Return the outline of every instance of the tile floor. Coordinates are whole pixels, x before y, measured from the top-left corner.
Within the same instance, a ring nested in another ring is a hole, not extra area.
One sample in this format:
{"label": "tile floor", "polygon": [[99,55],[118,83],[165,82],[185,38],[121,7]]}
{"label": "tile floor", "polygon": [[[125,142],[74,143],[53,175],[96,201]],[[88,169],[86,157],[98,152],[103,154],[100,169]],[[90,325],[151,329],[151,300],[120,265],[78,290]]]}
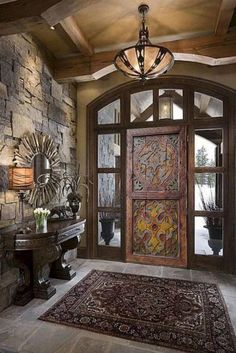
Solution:
{"label": "tile floor", "polygon": [[179,351],[151,345],[126,340],[61,325],[44,322],[36,319],[49,308],[92,269],[96,269],[121,272],[182,279],[211,282],[218,283],[225,299],[234,329],[236,332],[236,276],[191,270],[130,264],[117,262],[77,259],[72,263],[72,267],[77,271],[76,277],[70,281],[58,280],[52,279],[51,281],[58,291],[54,296],[47,301],[39,299],[35,299],[23,307],[12,306],[0,313],[0,353],[11,353],[15,352],[24,353],[146,353],[150,352],[165,353],[180,353]]}

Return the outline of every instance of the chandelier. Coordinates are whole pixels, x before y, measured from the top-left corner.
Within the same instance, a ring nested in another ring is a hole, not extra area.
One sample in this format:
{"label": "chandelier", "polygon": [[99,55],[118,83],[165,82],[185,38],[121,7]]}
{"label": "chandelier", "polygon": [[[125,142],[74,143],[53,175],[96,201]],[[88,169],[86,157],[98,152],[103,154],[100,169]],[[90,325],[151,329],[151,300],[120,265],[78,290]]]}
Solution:
{"label": "chandelier", "polygon": [[142,17],[142,22],[141,27],[139,33],[139,39],[136,45],[126,48],[118,52],[114,60],[114,64],[117,69],[127,76],[144,81],[147,79],[152,79],[157,77],[165,73],[170,70],[174,63],[174,59],[173,55],[167,48],[160,46],[152,44],[149,39],[149,32],[148,28],[145,24],[145,16],[149,9],[149,5],[143,4],[138,7],[138,10]]}

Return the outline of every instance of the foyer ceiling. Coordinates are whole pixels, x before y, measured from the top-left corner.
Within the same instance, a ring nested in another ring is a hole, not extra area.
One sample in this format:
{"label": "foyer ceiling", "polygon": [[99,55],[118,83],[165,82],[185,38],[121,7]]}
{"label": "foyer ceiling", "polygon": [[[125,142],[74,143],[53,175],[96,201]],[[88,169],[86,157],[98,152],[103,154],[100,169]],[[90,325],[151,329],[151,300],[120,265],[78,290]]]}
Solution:
{"label": "foyer ceiling", "polygon": [[[96,79],[113,70],[112,60],[117,50],[123,48],[129,44],[133,45],[137,41],[140,19],[137,9],[141,2],[141,0],[45,0],[40,2],[31,0],[0,0],[0,35],[24,32],[30,32],[46,47],[51,55],[52,66],[56,76],[59,80],[78,79]],[[150,8],[147,18],[151,40],[154,44],[161,43],[176,54],[176,58],[180,60],[184,58],[190,60],[196,60],[196,55],[208,56],[207,63],[219,64],[236,62],[236,17],[234,13],[236,5],[236,0],[145,0]],[[226,60],[221,58],[232,58]]]}
{"label": "foyer ceiling", "polygon": [[[149,0],[147,2],[150,7],[150,11],[147,15],[147,23],[149,27],[150,36],[154,42],[170,41],[194,37],[214,33],[215,25],[221,0],[210,0],[206,1],[198,0]],[[98,4],[92,6],[91,11],[94,15],[90,16],[86,10],[82,10],[76,14],[76,18],[82,29],[87,35],[89,42],[98,50],[102,50],[122,48],[126,43],[135,43],[138,39],[138,33],[140,25],[140,16],[137,10],[141,0],[133,0],[129,1],[119,0],[110,0],[106,6],[106,1],[102,1]],[[95,20],[95,13],[99,21]]]}
{"label": "foyer ceiling", "polygon": [[[138,13],[138,7],[142,1],[138,0],[101,0],[97,2],[93,2],[86,7],[75,13],[74,15],[78,25],[96,52],[121,48],[128,43],[133,43],[137,42],[140,22],[140,17]],[[197,37],[210,34],[214,34],[215,26],[217,19],[221,0],[165,0],[147,0],[150,10],[146,18],[149,27],[150,35],[154,42],[169,41]],[[43,26],[34,32],[42,41],[46,43],[49,49],[53,48],[53,52],[58,56],[68,54],[69,45],[72,47],[71,43],[61,43],[66,41],[65,40],[59,26],[55,26],[55,33],[50,33],[52,32],[48,26]],[[69,49],[72,54],[73,48]]]}

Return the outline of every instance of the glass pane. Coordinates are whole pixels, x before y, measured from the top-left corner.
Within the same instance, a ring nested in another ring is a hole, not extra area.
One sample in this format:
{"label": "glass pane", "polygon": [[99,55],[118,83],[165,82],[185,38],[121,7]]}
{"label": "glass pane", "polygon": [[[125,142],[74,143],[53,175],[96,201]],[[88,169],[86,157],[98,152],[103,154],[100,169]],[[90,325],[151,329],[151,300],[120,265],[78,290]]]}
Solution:
{"label": "glass pane", "polygon": [[222,174],[217,173],[195,173],[195,210],[212,211],[222,211],[223,205],[223,187],[222,189],[223,182],[223,178]]}
{"label": "glass pane", "polygon": [[98,111],[98,124],[115,124],[120,123],[120,101],[119,99],[107,105]]}
{"label": "glass pane", "polygon": [[203,118],[218,117],[222,117],[223,115],[223,102],[220,100],[216,98],[199,92],[195,92],[194,95],[194,114],[195,118]]}
{"label": "glass pane", "polygon": [[195,130],[195,167],[217,167],[223,165],[223,148],[222,129],[209,129],[205,130]]}
{"label": "glass pane", "polygon": [[98,168],[116,168],[120,167],[120,134],[105,134],[101,135],[98,135]]}
{"label": "glass pane", "polygon": [[98,215],[98,245],[105,245],[109,246],[120,247],[121,245],[121,220],[120,213],[108,212],[99,212]]}
{"label": "glass pane", "polygon": [[98,206],[103,207],[119,207],[120,205],[120,174],[118,173],[99,173],[98,176]]}
{"label": "glass pane", "polygon": [[159,92],[159,119],[183,120],[183,90],[171,89],[160,89]]}
{"label": "glass pane", "polygon": [[130,115],[131,113],[130,120],[131,122],[135,122],[153,121],[153,92],[154,91],[150,90],[148,91],[144,91],[132,94],[131,93],[130,106]]}
{"label": "glass pane", "polygon": [[195,217],[195,254],[204,255],[216,255],[223,256],[223,219],[219,217]]}

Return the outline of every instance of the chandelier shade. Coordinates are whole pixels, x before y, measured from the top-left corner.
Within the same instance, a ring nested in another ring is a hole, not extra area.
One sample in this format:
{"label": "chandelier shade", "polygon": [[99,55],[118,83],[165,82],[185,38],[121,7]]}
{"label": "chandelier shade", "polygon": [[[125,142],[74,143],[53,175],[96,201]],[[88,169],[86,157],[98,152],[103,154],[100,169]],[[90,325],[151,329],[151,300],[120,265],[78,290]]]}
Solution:
{"label": "chandelier shade", "polygon": [[149,39],[149,33],[148,29],[145,25],[145,15],[149,8],[147,5],[139,5],[139,13],[141,13],[143,17],[142,21],[142,25],[139,32],[139,41],[134,45],[119,51],[115,57],[114,62],[115,67],[120,71],[131,78],[143,80],[156,78],[160,75],[165,73],[170,70],[174,63],[174,59],[173,55],[170,50],[164,47],[152,44]]}

